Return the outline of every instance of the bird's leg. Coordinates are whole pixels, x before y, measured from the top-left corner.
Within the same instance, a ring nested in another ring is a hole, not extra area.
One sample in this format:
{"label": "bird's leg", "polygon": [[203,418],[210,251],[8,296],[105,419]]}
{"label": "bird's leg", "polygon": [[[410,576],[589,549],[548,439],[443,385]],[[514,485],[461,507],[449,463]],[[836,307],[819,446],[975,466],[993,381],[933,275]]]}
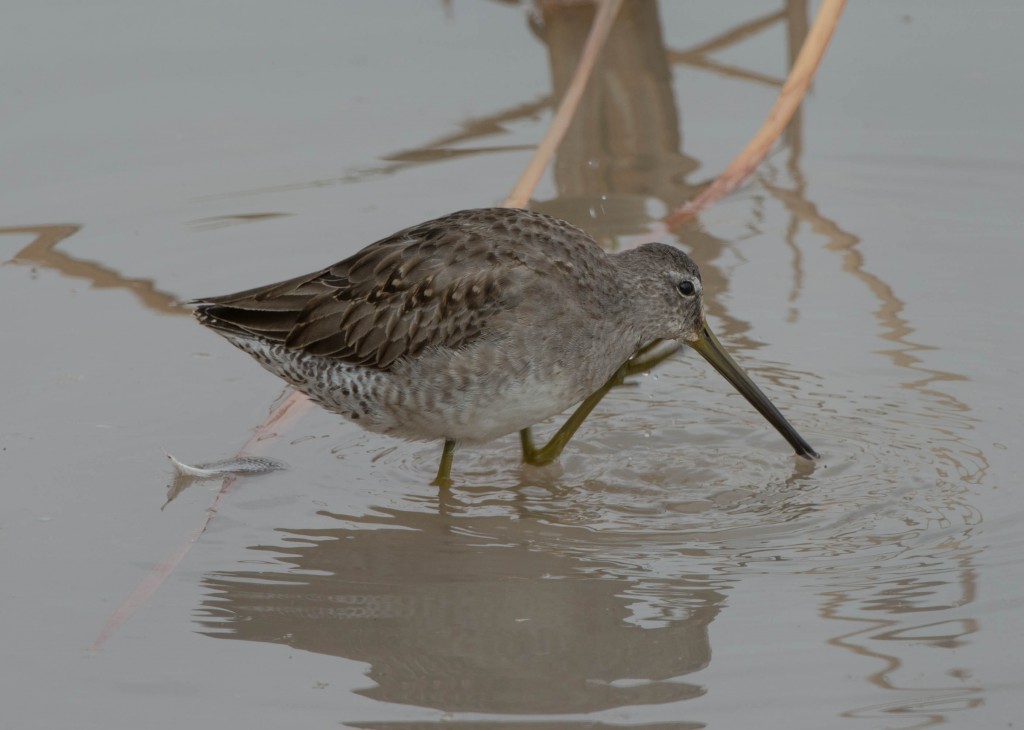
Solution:
{"label": "bird's leg", "polygon": [[545,446],[539,449],[533,447],[529,428],[525,429],[520,432],[523,449],[523,458],[526,463],[537,465],[547,464],[558,458],[566,445],[589,414],[609,390],[617,384],[615,375],[608,382],[584,400],[576,410],[548,442]]}
{"label": "bird's leg", "polygon": [[529,464],[540,465],[548,464],[558,458],[571,438],[596,406],[611,389],[624,384],[627,377],[648,371],[678,352],[679,345],[662,352],[656,352],[662,341],[657,340],[643,347],[621,366],[604,385],[585,399],[549,441],[546,445],[538,449],[534,445],[530,428],[521,430],[520,435],[524,461]]}
{"label": "bird's leg", "polygon": [[452,482],[450,474],[453,458],[453,454],[456,442],[451,439],[446,439],[444,443],[441,459],[435,479],[432,484],[443,489],[451,488]]}

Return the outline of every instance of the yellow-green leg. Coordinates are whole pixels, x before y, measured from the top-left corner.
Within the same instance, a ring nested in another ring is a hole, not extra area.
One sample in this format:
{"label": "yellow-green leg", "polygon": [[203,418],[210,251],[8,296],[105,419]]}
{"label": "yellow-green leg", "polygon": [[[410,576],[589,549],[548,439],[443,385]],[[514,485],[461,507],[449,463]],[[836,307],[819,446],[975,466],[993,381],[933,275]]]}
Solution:
{"label": "yellow-green leg", "polygon": [[578,429],[596,406],[610,390],[624,384],[625,378],[649,371],[676,353],[680,349],[678,345],[660,353],[656,352],[663,341],[657,340],[640,349],[615,372],[603,386],[586,398],[548,442],[545,446],[538,449],[534,445],[530,428],[520,430],[520,436],[524,462],[535,465],[545,465],[557,459]]}
{"label": "yellow-green leg", "polygon": [[443,489],[447,489],[453,484],[450,475],[453,459],[453,454],[456,441],[447,438],[444,443],[441,459],[435,480],[431,483]]}

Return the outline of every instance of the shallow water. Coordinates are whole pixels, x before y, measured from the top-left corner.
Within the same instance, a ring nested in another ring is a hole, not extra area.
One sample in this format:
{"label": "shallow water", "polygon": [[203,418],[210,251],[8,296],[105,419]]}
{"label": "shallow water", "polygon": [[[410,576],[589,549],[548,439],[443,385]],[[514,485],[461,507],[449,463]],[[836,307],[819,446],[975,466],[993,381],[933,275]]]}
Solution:
{"label": "shallow water", "polygon": [[[235,481],[208,527],[157,591],[110,631],[104,625],[155,566],[191,545],[221,482],[176,484],[161,448],[192,464],[231,457],[264,419],[282,390],[275,378],[185,317],[179,300],[265,283],[323,266],[400,227],[455,209],[499,203],[523,168],[571,71],[588,18],[575,8],[532,22],[523,8],[499,3],[409,4],[400,18],[378,4],[21,6],[0,31],[6,121],[0,139],[0,326],[5,348],[0,444],[2,572],[0,725],[22,728],[83,727],[514,727],[1010,727],[1024,710],[1021,456],[1020,301],[1024,105],[1017,89],[1024,15],[1011,3],[850,4],[798,121],[750,182],[673,239],[701,264],[715,332],[823,458],[807,464],[698,357],[686,352],[608,396],[554,466],[521,466],[515,437],[457,452],[451,492],[429,488],[441,445],[396,443],[315,409],[258,444],[259,455],[289,463],[290,470]],[[599,78],[532,206],[573,220],[613,249],[646,240],[659,219],[723,167],[765,116],[808,16],[798,1],[772,12],[759,3],[633,3]]]}

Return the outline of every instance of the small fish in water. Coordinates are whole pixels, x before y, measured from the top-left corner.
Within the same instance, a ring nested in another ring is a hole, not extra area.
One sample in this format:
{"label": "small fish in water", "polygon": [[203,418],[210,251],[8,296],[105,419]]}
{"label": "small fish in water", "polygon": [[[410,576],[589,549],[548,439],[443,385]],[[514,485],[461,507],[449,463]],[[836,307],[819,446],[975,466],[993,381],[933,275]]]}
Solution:
{"label": "small fish in water", "polygon": [[252,475],[287,469],[287,465],[283,462],[266,457],[240,456],[214,462],[195,465],[185,464],[166,451],[165,455],[171,462],[175,470],[175,477],[168,486],[167,497],[162,509],[175,499],[179,494],[196,481],[245,474]]}
{"label": "small fish in water", "polygon": [[243,456],[193,466],[183,463],[165,450],[165,455],[172,463],[178,475],[199,479],[215,478],[233,474],[258,474],[287,469],[287,465],[280,461],[265,457]]}

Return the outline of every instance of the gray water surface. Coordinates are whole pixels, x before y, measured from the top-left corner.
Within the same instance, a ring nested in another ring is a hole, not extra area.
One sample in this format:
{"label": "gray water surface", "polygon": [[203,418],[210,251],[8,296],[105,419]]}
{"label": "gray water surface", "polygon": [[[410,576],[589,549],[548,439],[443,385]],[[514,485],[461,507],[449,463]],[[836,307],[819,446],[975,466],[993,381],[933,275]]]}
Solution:
{"label": "gray water surface", "polygon": [[[0,337],[3,343],[0,436],[0,727],[463,727],[830,728],[1013,727],[1024,710],[1024,537],[1021,301],[1024,97],[1019,93],[1024,14],[1014,2],[958,2],[850,3],[799,117],[750,182],[671,238],[701,264],[714,330],[823,459],[806,464],[701,358],[685,352],[603,401],[555,466],[521,466],[516,437],[457,452],[450,493],[430,487],[441,445],[393,442],[314,408],[257,449],[291,469],[236,481],[216,515],[158,591],[96,644],[105,624],[154,567],[188,547],[221,483],[194,482],[165,505],[173,475],[161,449],[193,464],[231,457],[272,409],[282,385],[248,358],[191,321],[179,301],[254,286],[321,268],[404,226],[457,209],[498,204],[523,170],[573,69],[591,16],[576,6],[533,15],[516,3],[34,3],[7,9],[0,36]],[[532,207],[571,219],[612,250],[648,239],[662,217],[720,171],[760,125],[817,6],[632,0],[611,39],[597,78]]]}

